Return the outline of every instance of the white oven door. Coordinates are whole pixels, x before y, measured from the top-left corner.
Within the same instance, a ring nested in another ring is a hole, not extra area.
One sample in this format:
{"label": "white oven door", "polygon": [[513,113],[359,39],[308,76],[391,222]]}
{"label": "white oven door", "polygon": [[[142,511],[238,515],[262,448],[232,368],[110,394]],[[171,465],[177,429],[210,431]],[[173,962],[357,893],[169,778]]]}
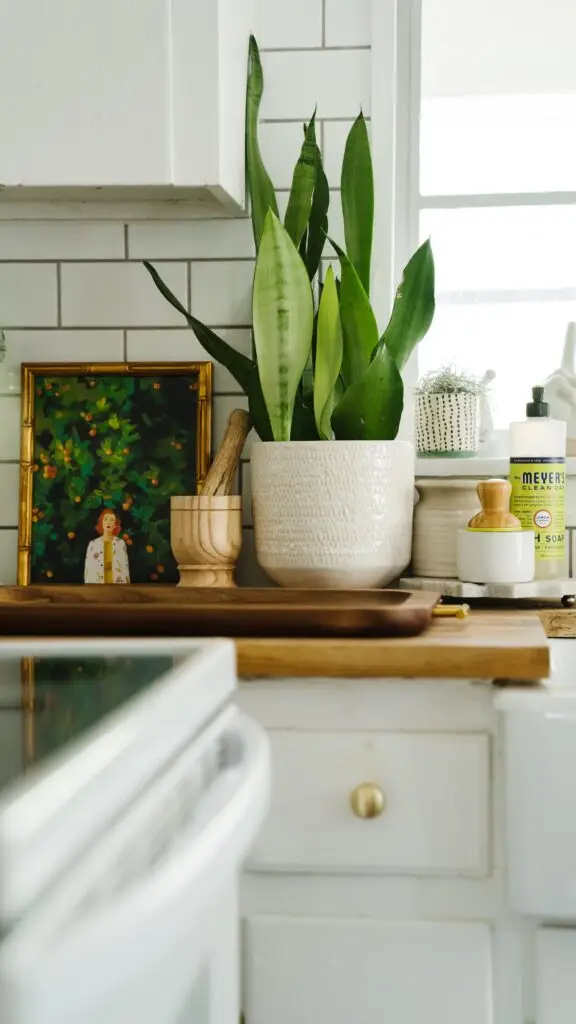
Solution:
{"label": "white oven door", "polygon": [[64,880],[9,933],[0,947],[0,1021],[4,1024],[216,1024],[237,1024],[239,1015],[239,969],[237,892],[239,869],[264,817],[269,795],[269,758],[267,737],[256,724],[230,707],[168,768]]}

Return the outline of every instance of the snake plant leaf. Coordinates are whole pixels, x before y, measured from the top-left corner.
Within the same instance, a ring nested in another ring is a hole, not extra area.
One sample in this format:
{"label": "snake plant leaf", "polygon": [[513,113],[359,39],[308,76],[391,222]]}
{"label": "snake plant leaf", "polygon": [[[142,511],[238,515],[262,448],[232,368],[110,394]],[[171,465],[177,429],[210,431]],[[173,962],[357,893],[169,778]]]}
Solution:
{"label": "snake plant leaf", "polygon": [[383,334],[383,339],[398,368],[402,370],[416,345],[426,334],[433,320],[435,309],[435,272],[433,255],[430,240],[426,240],[416,251],[404,269],[401,282],[397,290],[390,320]]}
{"label": "snake plant leaf", "polygon": [[318,315],[316,355],[314,378],[314,413],[318,433],[321,439],[329,440],[333,438],[333,431],[331,425],[331,418],[335,402],[335,388],[340,372],[343,350],[343,341],[338,296],[333,269],[329,266],[323,286]]}
{"label": "snake plant leaf", "polygon": [[310,122],[305,129],[305,135],[299,158],[294,170],[287,208],[284,220],[284,225],[295,245],[299,247],[308,226],[312,205],[317,172],[315,121],[316,112],[315,110]]}
{"label": "snake plant leaf", "polygon": [[337,440],[393,440],[396,436],[399,428],[403,407],[403,383],[400,373],[385,344],[382,339],[375,350],[372,361],[364,372],[345,392],[332,414],[332,424]]}
{"label": "snake plant leaf", "polygon": [[363,372],[368,366],[373,353],[378,343],[378,328],[370,301],[354,266],[346,254],[334,241],[330,240],[339,257],[341,269],[341,279],[339,292],[340,306],[344,345],[342,363],[342,376],[346,386],[351,385]]}
{"label": "snake plant leaf", "polygon": [[316,275],[319,267],[325,244],[328,230],[328,213],[330,198],[328,182],[323,166],[322,155],[317,144],[315,149],[316,163],[316,179],[309,220],[305,262],[311,282]]}
{"label": "snake plant leaf", "polygon": [[264,165],[260,150],[258,135],[258,117],[264,86],[264,79],[258,46],[254,36],[250,36],[246,104],[246,166],[248,186],[251,204],[251,216],[256,250],[258,250],[267,212],[270,208],[278,216],[278,207],[273,185]]}
{"label": "snake plant leaf", "polygon": [[208,355],[227,369],[239,384],[249,401],[249,408],[254,426],[261,440],[272,440],[272,435],[269,420],[262,392],[257,368],[254,362],[236,350],[186,310],[152,265],[145,261],[144,265],[163,297],[184,317]]}
{"label": "snake plant leaf", "polygon": [[266,216],[255,269],[253,293],[253,326],[259,376],[273,435],[274,441],[289,441],[290,437],[296,395],[311,349],[314,313],[312,291],[306,268],[292,240],[276,215],[270,210]]}
{"label": "snake plant leaf", "polygon": [[361,112],[350,131],[346,143],[341,175],[341,195],[346,249],[348,256],[356,270],[367,296],[370,292],[370,274],[374,216],[374,184],[372,160],[366,122]]}

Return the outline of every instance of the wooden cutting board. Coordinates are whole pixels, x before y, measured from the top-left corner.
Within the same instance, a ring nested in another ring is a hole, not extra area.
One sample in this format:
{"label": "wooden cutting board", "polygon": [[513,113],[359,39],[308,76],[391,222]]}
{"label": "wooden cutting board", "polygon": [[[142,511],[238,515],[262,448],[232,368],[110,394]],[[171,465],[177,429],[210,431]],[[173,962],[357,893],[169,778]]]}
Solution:
{"label": "wooden cutting board", "polygon": [[296,644],[285,639],[262,639],[244,638],[236,640],[239,673],[242,678],[333,677],[359,678],[422,677],[496,680],[509,679],[535,682],[550,675],[550,651],[548,641],[537,613],[516,613],[472,611],[466,619],[437,619],[421,636],[389,639],[301,639]]}

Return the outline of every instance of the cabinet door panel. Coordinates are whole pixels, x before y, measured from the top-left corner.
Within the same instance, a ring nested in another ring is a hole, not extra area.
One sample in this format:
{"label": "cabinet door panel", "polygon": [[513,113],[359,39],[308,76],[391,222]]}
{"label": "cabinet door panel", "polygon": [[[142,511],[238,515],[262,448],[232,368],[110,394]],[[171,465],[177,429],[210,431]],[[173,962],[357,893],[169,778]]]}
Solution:
{"label": "cabinet door panel", "polygon": [[[336,871],[367,871],[375,873],[403,875],[482,875],[488,873],[489,813],[489,738],[482,734],[466,734],[297,732],[285,730],[270,730],[273,765],[272,809],[250,860],[250,868],[263,870]],[[354,815],[350,805],[350,794],[359,783],[371,782],[380,786],[386,802],[382,814],[366,821]]]}
{"label": "cabinet door panel", "polygon": [[338,918],[304,919],[257,915],[246,922],[245,970],[245,1008],[247,1024],[388,1024],[489,1024],[492,1020],[491,995],[491,948],[489,927],[481,924],[403,923]]}
{"label": "cabinet door panel", "polygon": [[168,0],[56,0],[0,0],[3,27],[0,36],[0,182],[4,185],[45,186],[96,186],[163,183],[169,181],[168,36]]}

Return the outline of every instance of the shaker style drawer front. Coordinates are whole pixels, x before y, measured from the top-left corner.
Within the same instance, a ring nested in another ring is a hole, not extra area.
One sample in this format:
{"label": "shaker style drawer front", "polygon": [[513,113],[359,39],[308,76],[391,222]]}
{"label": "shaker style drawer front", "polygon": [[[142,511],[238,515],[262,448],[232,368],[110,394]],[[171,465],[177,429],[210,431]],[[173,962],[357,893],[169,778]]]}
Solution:
{"label": "shaker style drawer front", "polygon": [[311,733],[271,730],[272,766],[272,809],[249,862],[252,870],[366,872],[396,875],[447,876],[453,875],[482,876],[488,874],[489,812],[489,737],[483,734]]}

